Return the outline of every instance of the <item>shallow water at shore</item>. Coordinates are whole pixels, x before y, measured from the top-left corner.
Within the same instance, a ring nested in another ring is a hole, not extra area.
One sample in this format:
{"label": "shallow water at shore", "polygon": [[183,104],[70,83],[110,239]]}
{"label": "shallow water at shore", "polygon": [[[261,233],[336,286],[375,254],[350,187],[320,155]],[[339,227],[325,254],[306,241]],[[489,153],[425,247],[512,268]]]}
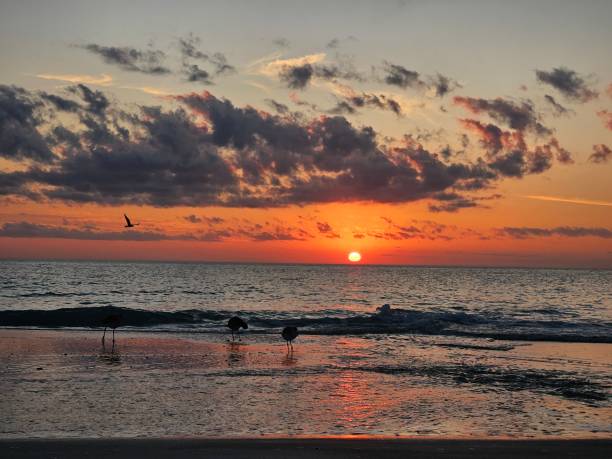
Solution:
{"label": "shallow water at shore", "polygon": [[47,437],[161,437],[174,436],[227,437],[290,435],[385,435],[438,437],[609,438],[612,434],[610,388],[612,384],[611,344],[532,343],[431,336],[366,335],[358,337],[336,336],[300,336],[292,354],[288,354],[279,336],[268,334],[245,334],[240,342],[229,343],[225,334],[119,332],[114,353],[109,344],[102,349],[99,332],[71,331],[0,330],[0,388],[2,392],[0,438]]}

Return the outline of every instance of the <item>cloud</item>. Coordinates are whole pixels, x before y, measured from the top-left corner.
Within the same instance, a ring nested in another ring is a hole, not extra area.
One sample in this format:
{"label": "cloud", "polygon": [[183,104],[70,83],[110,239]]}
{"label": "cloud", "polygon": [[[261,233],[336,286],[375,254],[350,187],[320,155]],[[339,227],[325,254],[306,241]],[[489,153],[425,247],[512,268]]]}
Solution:
{"label": "cloud", "polygon": [[389,62],[384,62],[383,67],[383,71],[385,72],[384,79],[385,83],[405,89],[409,87],[414,88],[420,88],[425,86],[424,82],[421,81],[419,73],[415,71],[407,69],[401,65],[393,64]]}
{"label": "cloud", "polygon": [[101,91],[93,90],[83,84],[79,84],[68,88],[68,91],[80,97],[87,105],[87,111],[92,114],[99,116],[104,116],[106,109],[109,107],[110,103],[108,99]]}
{"label": "cloud", "polygon": [[[390,141],[368,126],[356,126],[342,116],[296,116],[292,113],[272,114],[249,106],[241,107],[207,92],[186,94],[172,97],[178,106],[173,109],[142,106],[135,112],[126,112],[111,103],[103,93],[79,85],[70,89],[79,99],[78,123],[58,124],[36,114],[43,106],[47,112],[54,103],[44,102],[41,93],[10,89],[24,115],[26,130],[15,138],[15,129],[1,131],[0,143],[10,141],[15,145],[30,142],[37,134],[41,150],[50,152],[51,157],[34,156],[28,147],[28,161],[19,173],[0,172],[0,190],[5,194],[68,202],[116,205],[262,207],[276,207],[334,202],[360,202],[402,203],[426,199],[438,200],[448,210],[471,206],[477,200],[471,194],[492,187],[503,177],[539,173],[549,167],[556,148],[552,143],[529,150],[519,133],[512,133],[502,144],[504,150],[470,161],[461,156],[448,154],[448,148],[428,149],[411,137]],[[442,193],[453,193],[453,199],[441,199]],[[22,112],[10,113],[10,124],[15,124],[13,117]]]}
{"label": "cloud", "polygon": [[182,71],[189,82],[198,82],[206,84],[212,84],[211,73],[201,67],[197,64],[190,63],[189,61],[198,60],[212,65],[214,69],[213,71],[215,76],[226,74],[231,74],[236,72],[236,68],[228,63],[226,56],[222,53],[218,52],[211,54],[205,53],[199,49],[201,39],[193,34],[190,34],[185,37],[178,39],[178,44],[183,62],[183,67]]}
{"label": "cloud", "polygon": [[264,57],[250,65],[256,68],[256,73],[271,77],[275,77],[286,68],[297,67],[303,66],[307,64],[316,64],[325,60],[327,54],[323,53],[312,54],[294,58],[284,59],[279,59],[279,53],[274,53],[273,55]]}
{"label": "cloud", "polygon": [[384,75],[383,80],[386,84],[399,87],[403,89],[410,88],[420,90],[428,90],[432,96],[438,97],[442,97],[456,89],[462,87],[459,83],[451,78],[438,73],[435,76],[423,77],[416,71],[408,69],[400,65],[384,61],[382,69]]}
{"label": "cloud", "polygon": [[304,89],[310,83],[313,78],[317,78],[325,80],[347,79],[348,80],[363,80],[363,77],[348,64],[339,65],[333,64],[326,65],[322,64],[317,64],[305,63],[305,64],[293,66],[286,66],[281,69],[279,73],[279,77],[290,89]]}
{"label": "cloud", "polygon": [[608,130],[612,131],[612,112],[611,112],[607,110],[603,110],[598,112],[597,113],[597,114],[601,119],[604,124],[604,125]]}
{"label": "cloud", "polygon": [[544,96],[545,100],[549,103],[553,110],[553,114],[556,116],[561,116],[570,114],[572,111],[566,108],[555,100],[553,96],[547,94],[545,95]]}
{"label": "cloud", "polygon": [[87,229],[71,228],[63,226],[42,225],[23,221],[14,223],[5,223],[0,229],[0,237],[25,238],[52,238],[86,240],[116,240],[139,241],[182,240],[195,240],[194,235],[183,234],[174,236],[155,231],[122,231],[118,232],[100,231],[95,231],[91,229]]}
{"label": "cloud", "polygon": [[[101,231],[91,227],[74,228],[74,227],[38,224],[23,221],[6,223],[0,227],[0,237],[21,238],[45,238],[85,240],[136,241],[183,241],[222,242],[230,240],[246,240],[254,242],[281,241],[305,241],[314,237],[304,229],[277,223],[258,224],[247,221],[237,225],[223,228],[211,228],[191,233],[166,233],[156,230]],[[216,225],[226,220],[217,221],[214,217],[206,221],[210,225]]]}
{"label": "cloud", "polygon": [[329,238],[340,238],[340,235],[333,231],[333,230],[330,224],[326,222],[318,222],[316,223],[318,231],[326,237]]}
{"label": "cloud", "polygon": [[211,81],[210,75],[206,70],[202,69],[196,64],[191,64],[189,65],[185,65],[183,69],[183,73],[184,73],[188,82],[199,82],[205,84],[212,84],[212,79]]}
{"label": "cloud", "polygon": [[166,56],[164,52],[160,50],[141,50],[131,47],[113,47],[103,46],[96,44],[89,44],[77,46],[99,56],[108,64],[115,65],[124,70],[154,75],[161,75],[171,73],[170,69],[163,65]]}
{"label": "cloud", "polygon": [[434,96],[438,97],[442,97],[456,89],[462,86],[456,81],[446,76],[442,75],[438,73],[434,76],[428,78],[428,88],[432,91]]}
{"label": "cloud", "polygon": [[612,239],[612,230],[606,228],[596,227],[576,227],[560,226],[562,227],[548,228],[526,227],[504,227],[496,230],[497,234],[502,236],[506,236],[518,239],[522,239],[534,237],[549,237],[553,236],[572,237],[595,237],[607,239]]}
{"label": "cloud", "polygon": [[339,101],[336,106],[329,110],[329,113],[336,114],[350,114],[355,113],[359,108],[370,107],[390,111],[399,117],[403,115],[401,103],[397,100],[390,96],[384,94],[364,93],[366,92],[359,93],[353,92],[344,96],[344,100]]}
{"label": "cloud", "polygon": [[203,220],[199,217],[195,215],[191,214],[192,215],[185,216],[184,219],[189,222],[192,223],[201,223]]}
{"label": "cloud", "polygon": [[265,102],[271,107],[279,114],[285,114],[289,113],[289,109],[287,105],[278,102],[272,99],[266,99]]}
{"label": "cloud", "polygon": [[540,123],[532,102],[528,100],[519,103],[501,98],[486,100],[488,99],[456,96],[453,100],[455,104],[464,108],[474,114],[486,113],[493,119],[508,126],[513,129],[520,131],[529,130],[541,135],[550,135],[552,131]]}
{"label": "cloud", "polygon": [[44,138],[37,128],[44,122],[38,113],[43,104],[39,99],[23,89],[13,86],[0,85],[0,157],[14,160],[29,159],[47,163],[52,161],[56,158]]}
{"label": "cloud", "polygon": [[525,198],[537,200],[557,202],[577,204],[586,205],[603,206],[612,207],[612,202],[593,200],[584,199],[580,198],[568,198],[552,196],[538,195],[526,195]]}
{"label": "cloud", "polygon": [[461,236],[469,235],[480,235],[473,230],[459,228],[453,225],[447,225],[429,220],[420,220],[414,219],[408,224],[398,224],[386,217],[381,217],[382,220],[386,222],[386,229],[380,230],[368,231],[366,236],[374,238],[393,241],[417,239],[438,240],[449,241]]}
{"label": "cloud", "polygon": [[597,144],[593,146],[593,153],[589,157],[589,161],[598,164],[607,163],[612,156],[612,151],[607,145],[603,144]]}
{"label": "cloud", "polygon": [[597,92],[591,89],[583,77],[576,72],[565,67],[558,67],[550,71],[536,70],[536,76],[538,81],[551,86],[557,90],[569,100],[585,103],[598,97]]}
{"label": "cloud", "polygon": [[281,37],[278,38],[273,40],[272,43],[277,46],[281,48],[289,48],[291,44],[289,40],[285,38]]}
{"label": "cloud", "polygon": [[37,74],[36,77],[41,79],[62,81],[77,84],[81,84],[105,86],[109,86],[112,84],[113,80],[112,76],[107,74],[102,74],[99,76],[80,74]]}
{"label": "cloud", "polygon": [[477,136],[482,147],[486,150],[489,166],[505,176],[512,177],[521,177],[526,174],[537,174],[545,171],[552,167],[552,159],[556,158],[559,163],[570,164],[574,163],[571,153],[560,145],[557,139],[552,137],[544,144],[536,146],[533,150],[529,149],[521,131],[512,132],[503,130],[494,124],[485,124],[473,119],[461,119],[460,122],[463,127]]}

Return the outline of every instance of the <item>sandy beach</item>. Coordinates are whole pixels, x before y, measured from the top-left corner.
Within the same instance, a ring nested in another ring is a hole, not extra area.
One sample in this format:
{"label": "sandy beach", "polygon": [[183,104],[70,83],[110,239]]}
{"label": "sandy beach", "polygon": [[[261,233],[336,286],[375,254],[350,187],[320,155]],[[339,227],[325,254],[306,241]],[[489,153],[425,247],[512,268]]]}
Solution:
{"label": "sandy beach", "polygon": [[[474,342],[418,336],[401,338],[316,336],[302,336],[291,355],[276,335],[245,334],[240,341],[229,343],[227,334],[119,331],[114,352],[109,343],[102,349],[100,331],[2,329],[0,333],[0,364],[3,371],[0,435],[4,440],[104,438],[232,438],[321,437],[336,436],[473,440],[488,439],[610,439],[609,379],[607,375],[610,344]],[[579,374],[586,365],[593,375],[601,374],[601,380],[585,379]],[[564,365],[564,373],[554,369]]]}
{"label": "sandy beach", "polygon": [[148,457],[152,459],[222,458],[233,459],[267,458],[271,459],[291,457],[296,459],[313,457],[326,459],[349,458],[396,458],[433,459],[437,458],[474,459],[494,457],[500,459],[521,457],[526,459],[535,458],[609,458],[612,447],[612,440],[532,441],[474,440],[362,439],[242,439],[222,440],[174,439],[170,440],[148,439],[124,440],[46,440],[0,441],[0,448],[6,456],[16,459],[63,458],[105,458],[112,457],[118,459],[138,457]]}

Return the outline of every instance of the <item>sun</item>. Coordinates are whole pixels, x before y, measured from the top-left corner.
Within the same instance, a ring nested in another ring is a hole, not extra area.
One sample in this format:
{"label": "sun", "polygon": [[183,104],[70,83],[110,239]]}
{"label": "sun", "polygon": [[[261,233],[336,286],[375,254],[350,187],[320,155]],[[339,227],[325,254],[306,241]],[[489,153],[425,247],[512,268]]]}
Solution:
{"label": "sun", "polygon": [[355,263],[360,261],[361,259],[362,258],[360,253],[356,251],[355,251],[348,253],[348,260],[351,262]]}

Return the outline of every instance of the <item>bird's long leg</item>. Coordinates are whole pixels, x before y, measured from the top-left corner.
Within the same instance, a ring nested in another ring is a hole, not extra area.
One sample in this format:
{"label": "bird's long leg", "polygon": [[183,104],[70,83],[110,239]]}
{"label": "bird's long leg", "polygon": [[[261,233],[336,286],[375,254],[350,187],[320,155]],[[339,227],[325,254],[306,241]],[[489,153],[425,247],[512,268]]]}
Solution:
{"label": "bird's long leg", "polygon": [[231,330],[232,336],[232,342],[234,342],[234,332],[235,331]]}
{"label": "bird's long leg", "polygon": [[102,343],[104,346],[105,340],[105,335],[107,327],[105,327],[102,339]]}
{"label": "bird's long leg", "polygon": [[238,336],[238,340],[241,341],[240,329],[239,328],[237,332]]}

